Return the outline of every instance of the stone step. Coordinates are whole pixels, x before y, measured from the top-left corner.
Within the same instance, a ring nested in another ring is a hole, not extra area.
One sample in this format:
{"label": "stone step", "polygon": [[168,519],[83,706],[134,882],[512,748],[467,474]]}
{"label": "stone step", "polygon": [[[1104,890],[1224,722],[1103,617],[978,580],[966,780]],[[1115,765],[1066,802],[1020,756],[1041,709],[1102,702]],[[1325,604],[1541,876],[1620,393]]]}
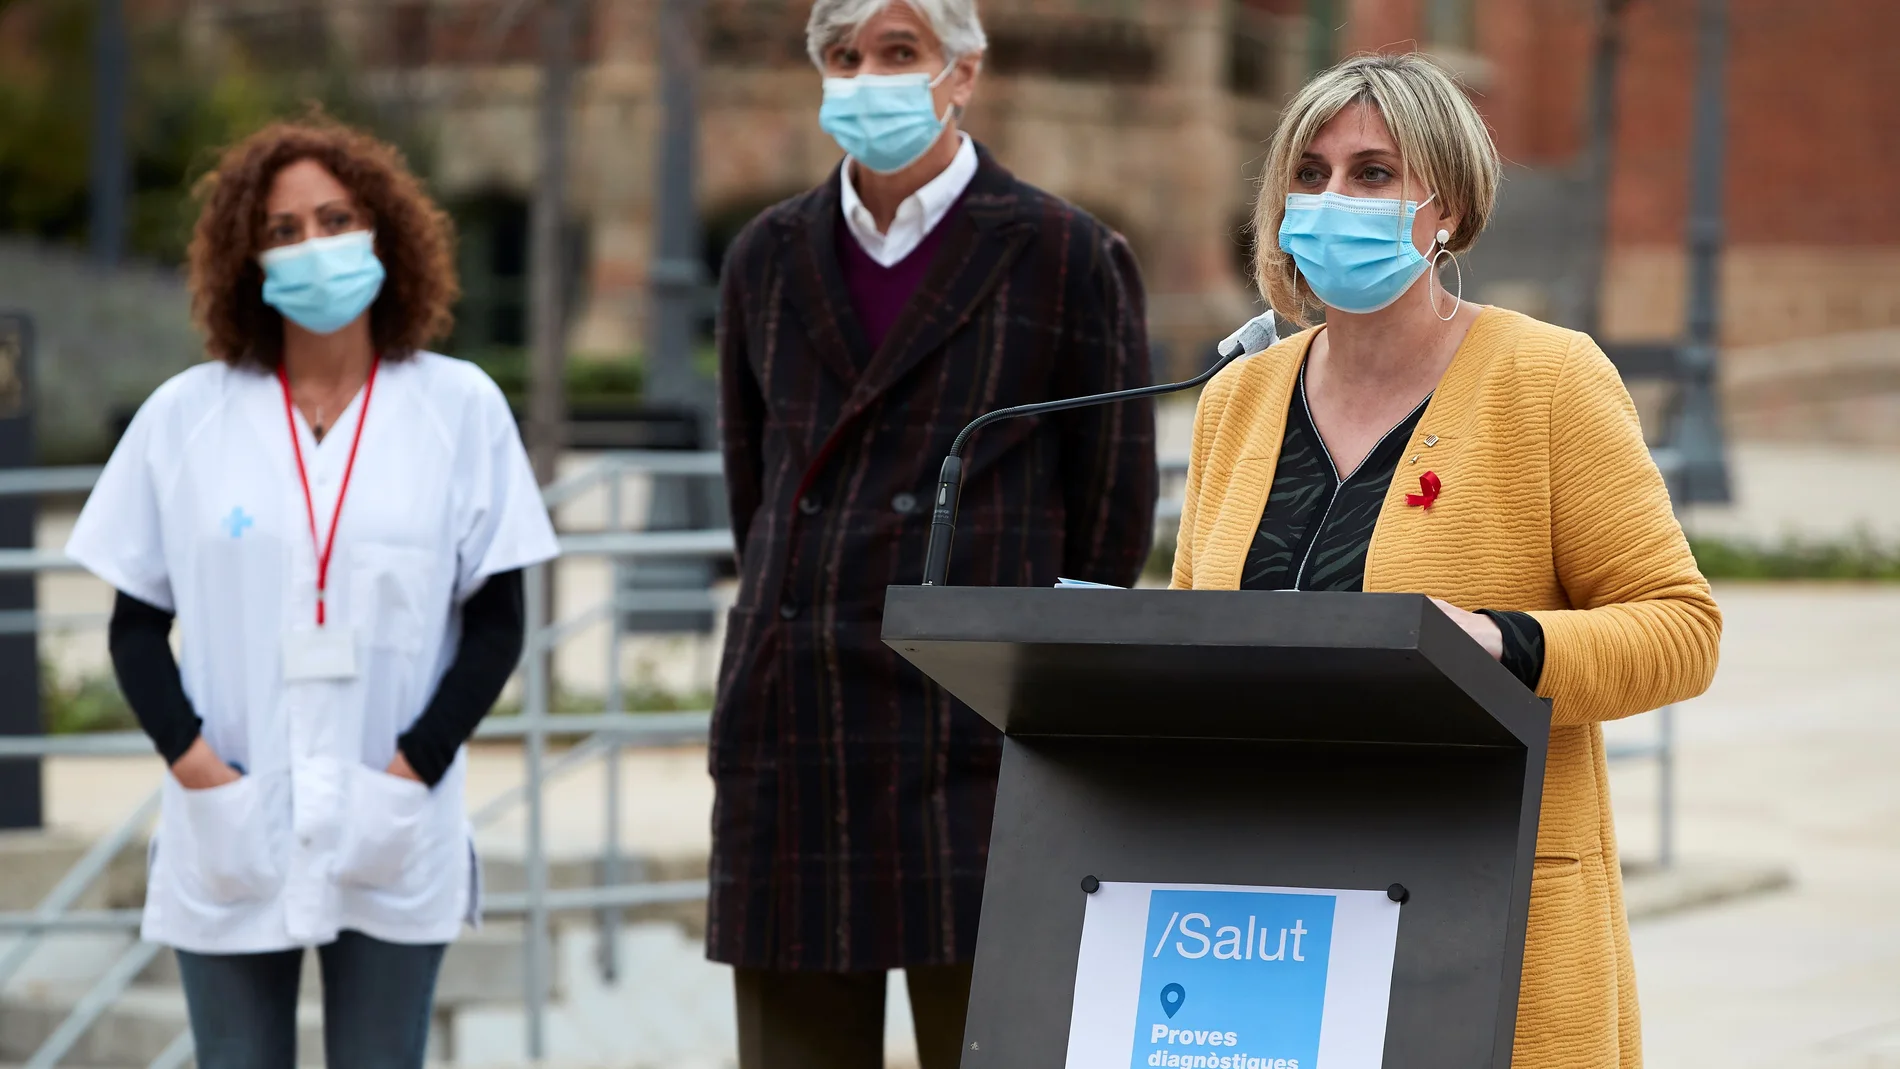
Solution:
{"label": "stone step", "polygon": [[[6,874],[0,882],[0,911],[33,910],[90,848],[92,841],[59,831],[11,830],[0,831],[0,871]],[[145,845],[142,840],[129,845],[112,860],[105,874],[73,904],[75,909],[99,909],[143,902]]]}

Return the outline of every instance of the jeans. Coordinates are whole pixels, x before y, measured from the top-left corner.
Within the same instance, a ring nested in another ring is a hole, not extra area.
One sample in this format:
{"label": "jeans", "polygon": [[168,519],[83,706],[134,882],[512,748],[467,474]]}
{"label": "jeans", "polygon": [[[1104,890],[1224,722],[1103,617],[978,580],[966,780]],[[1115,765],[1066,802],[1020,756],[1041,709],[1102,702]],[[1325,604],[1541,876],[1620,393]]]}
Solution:
{"label": "jeans", "polygon": [[[340,1069],[418,1069],[424,1064],[434,989],[445,946],[390,944],[353,931],[344,931],[336,941],[317,949],[322,978],[324,1043],[327,1065]],[[276,952],[221,955],[177,951],[199,1069],[292,1069],[296,1066],[297,1008],[303,949]]]}

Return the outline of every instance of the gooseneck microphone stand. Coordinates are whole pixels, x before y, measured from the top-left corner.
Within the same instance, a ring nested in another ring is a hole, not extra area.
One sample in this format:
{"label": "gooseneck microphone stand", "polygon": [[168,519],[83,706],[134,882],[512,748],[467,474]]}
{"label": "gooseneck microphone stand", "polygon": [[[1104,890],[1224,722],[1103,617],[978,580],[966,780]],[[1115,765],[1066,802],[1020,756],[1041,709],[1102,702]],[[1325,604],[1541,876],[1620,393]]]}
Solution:
{"label": "gooseneck microphone stand", "polygon": [[953,441],[940,471],[924,568],[923,586],[945,586],[953,542],[963,473],[961,453],[971,434],[995,422],[1178,392],[1203,385],[1240,357],[1262,350],[1275,339],[1270,311],[1220,344],[1221,357],[1202,374],[1185,381],[1011,407],[986,413],[966,425]]}

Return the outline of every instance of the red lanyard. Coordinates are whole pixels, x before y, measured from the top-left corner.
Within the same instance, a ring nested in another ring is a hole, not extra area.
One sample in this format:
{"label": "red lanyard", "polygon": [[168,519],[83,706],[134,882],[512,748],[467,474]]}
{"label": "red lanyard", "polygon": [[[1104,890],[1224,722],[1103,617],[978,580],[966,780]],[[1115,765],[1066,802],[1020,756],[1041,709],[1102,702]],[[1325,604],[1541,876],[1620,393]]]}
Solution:
{"label": "red lanyard", "polygon": [[328,572],[343,504],[348,490],[375,383],[380,360],[373,360],[364,389],[363,398],[335,507],[326,538],[319,542],[315,519],[314,506],[295,420],[293,403],[287,375],[280,363],[277,373],[283,393],[292,446],[305,502],[313,546],[317,556],[316,601],[316,623],[321,628],[326,622],[325,604]]}

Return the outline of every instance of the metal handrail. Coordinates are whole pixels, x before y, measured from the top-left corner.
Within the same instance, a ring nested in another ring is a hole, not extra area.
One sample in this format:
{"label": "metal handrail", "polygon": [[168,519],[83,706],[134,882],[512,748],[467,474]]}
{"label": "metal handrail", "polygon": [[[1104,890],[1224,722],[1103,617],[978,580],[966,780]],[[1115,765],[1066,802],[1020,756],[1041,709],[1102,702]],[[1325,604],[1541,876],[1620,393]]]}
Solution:
{"label": "metal handrail", "polygon": [[[563,557],[600,556],[655,558],[684,557],[692,558],[729,556],[733,551],[732,533],[724,529],[682,531],[634,531],[574,533],[559,536],[557,541]],[[61,549],[0,549],[0,575],[84,571],[83,566],[69,558]]]}
{"label": "metal handrail", "polygon": [[[524,799],[528,806],[528,892],[497,895],[484,904],[483,915],[527,914],[527,994],[531,1055],[540,1053],[546,995],[548,922],[551,911],[598,909],[605,919],[625,907],[705,900],[705,880],[624,884],[614,863],[603,886],[549,890],[541,824],[545,781],[599,755],[612,762],[621,748],[667,746],[705,740],[710,715],[705,712],[631,714],[619,711],[615,685],[604,713],[550,715],[546,654],[563,639],[599,617],[597,611],[559,622],[546,621],[538,567],[527,586],[533,627],[524,654],[528,694],[522,716],[484,721],[475,737],[524,739],[528,774],[525,784],[484,805],[477,815],[484,824]],[[618,530],[621,479],[630,474],[720,475],[717,454],[643,452],[608,455],[587,470],[548,488],[544,499],[551,508],[604,483],[612,505],[614,530],[562,535],[564,556],[695,557],[731,555],[730,531],[647,532]],[[17,932],[20,938],[0,961],[0,984],[24,963],[45,933],[56,931],[136,931],[142,923],[142,909],[74,910],[70,908],[150,819],[158,798],[156,791],[116,830],[95,844],[33,912],[0,914],[0,933]],[[56,1066],[160,950],[156,945],[135,941],[65,1017],[27,1063],[35,1069]],[[88,735],[0,737],[0,757],[150,754],[150,742],[141,732],[119,732]],[[0,472],[0,495],[86,491],[97,481],[99,467]],[[0,575],[74,571],[80,566],[58,550],[0,549]],[[19,611],[0,619],[0,631],[40,630],[49,624],[101,623],[110,617],[92,613],[83,621]],[[189,1030],[178,1036],[150,1063],[154,1069],[175,1069],[191,1056]],[[545,742],[563,736],[582,739],[575,752],[546,765]],[[611,618],[626,599],[617,591],[608,610]],[[617,843],[608,843],[609,854],[617,860]]]}
{"label": "metal handrail", "polygon": [[[112,862],[157,814],[161,793],[155,789],[117,828],[94,843],[45,896],[32,913],[34,917],[52,920],[66,915],[71,906],[105,873]],[[46,929],[34,929],[24,936],[0,958],[0,991],[4,989],[15,973],[33,954],[40,942],[39,933]]]}
{"label": "metal handrail", "polygon": [[54,493],[80,493],[89,492],[103,471],[103,466],[68,466],[64,467],[0,469],[0,496],[24,496]]}
{"label": "metal handrail", "polygon": [[720,453],[708,451],[631,450],[606,453],[598,457],[586,469],[558,479],[543,490],[543,501],[551,509],[567,503],[593,487],[610,483],[627,474],[718,478],[723,476],[723,462]]}

